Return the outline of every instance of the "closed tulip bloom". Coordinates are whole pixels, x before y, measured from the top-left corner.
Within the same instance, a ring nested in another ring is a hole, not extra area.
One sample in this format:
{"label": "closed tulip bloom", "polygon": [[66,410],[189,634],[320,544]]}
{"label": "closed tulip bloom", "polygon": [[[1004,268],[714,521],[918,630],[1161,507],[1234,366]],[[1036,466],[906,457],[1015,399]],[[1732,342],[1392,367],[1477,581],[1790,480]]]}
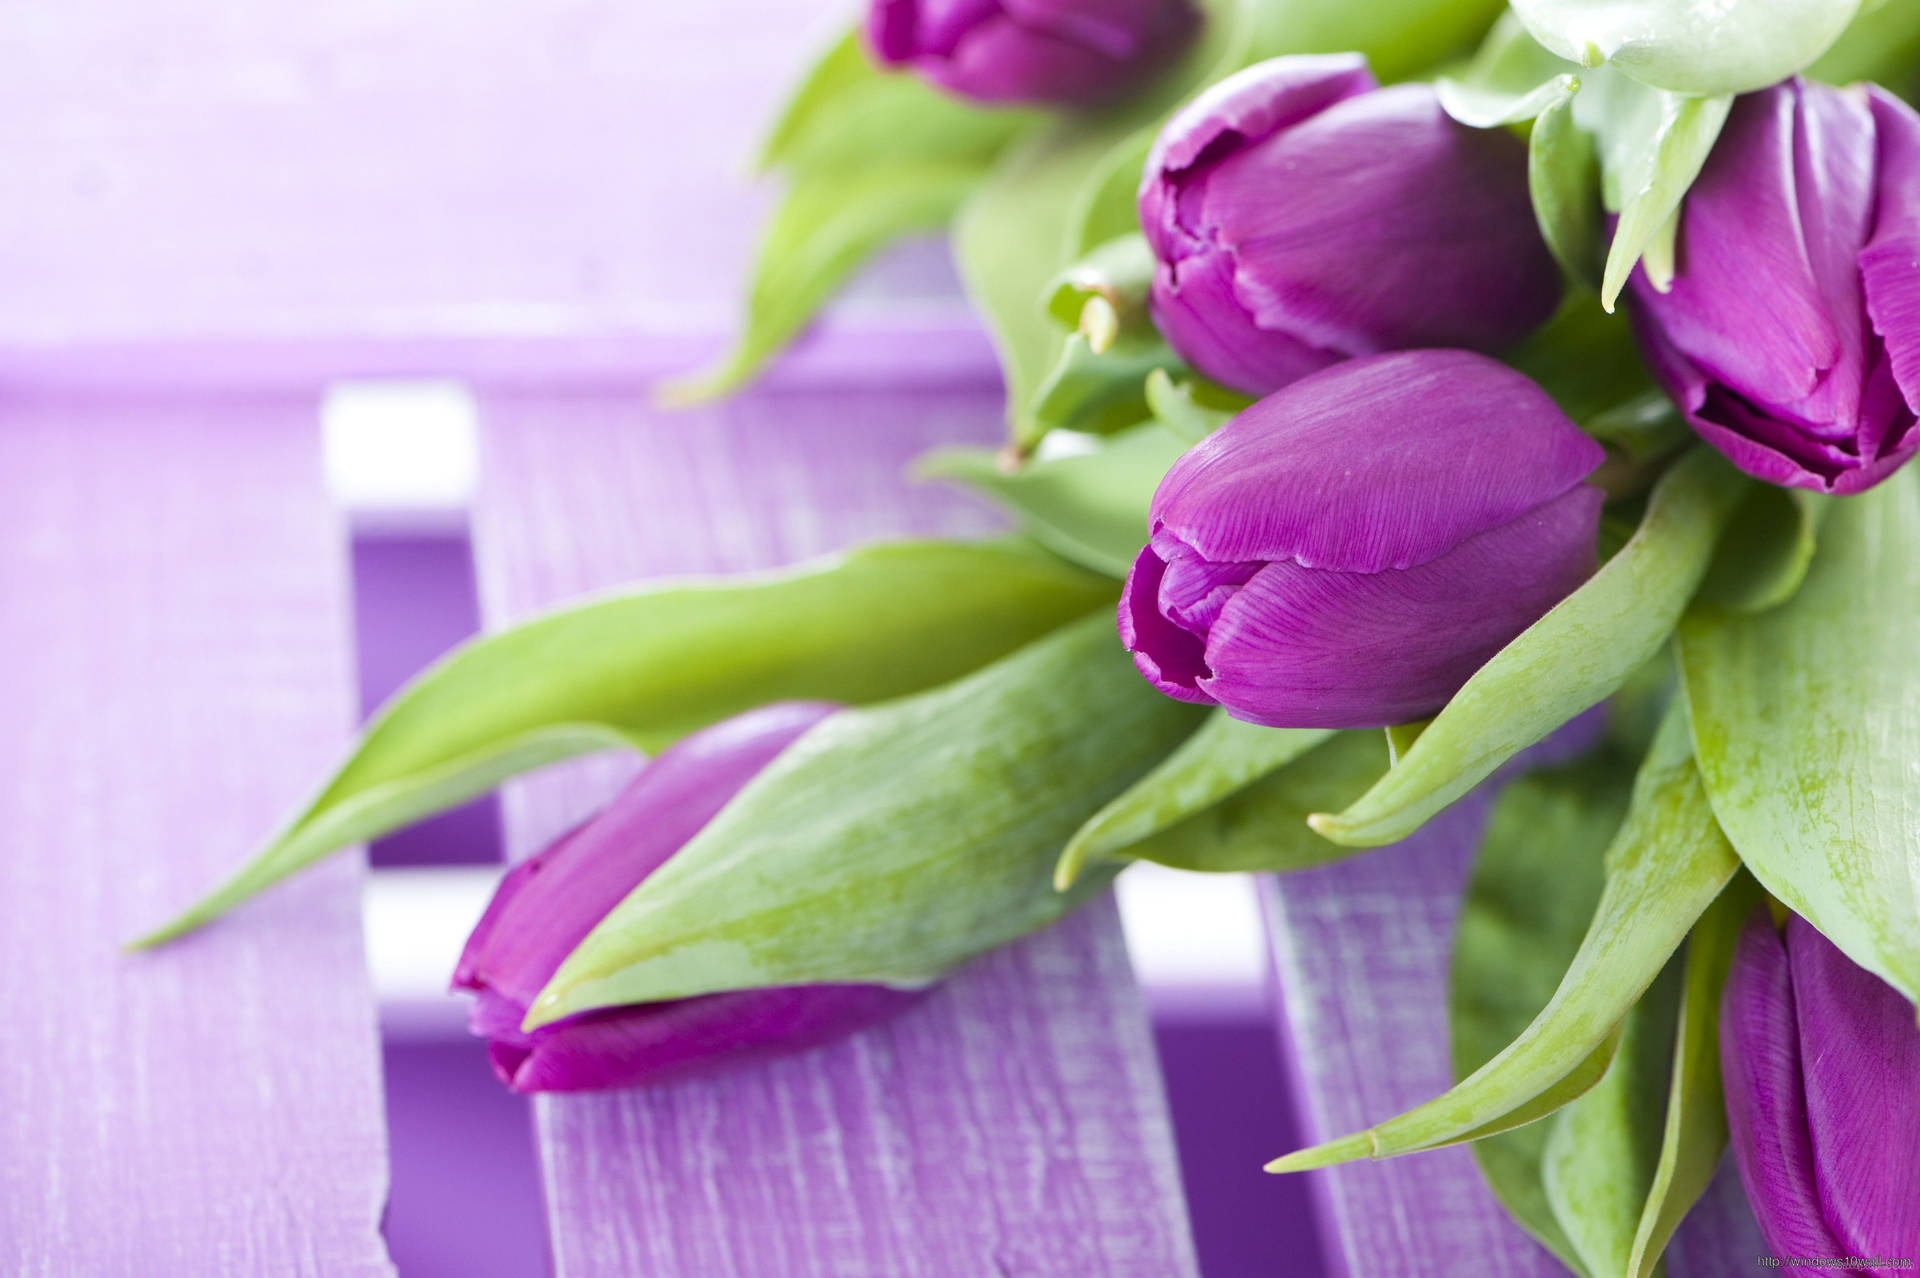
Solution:
{"label": "closed tulip bloom", "polygon": [[962,97],[989,103],[1030,103],[1072,107],[1103,102],[1133,89],[1185,47],[1198,26],[1199,12],[1186,0],[872,0],[867,22],[867,44],[879,62],[912,68],[934,83]]}
{"label": "closed tulip bloom", "polygon": [[1119,610],[1119,632],[1145,678],[1173,698],[1223,705],[1233,717],[1268,726],[1358,728],[1411,722],[1437,711],[1480,665],[1588,577],[1594,568],[1601,491],[1582,483],[1604,456],[1529,379],[1486,357],[1463,351],[1415,351],[1361,358],[1311,375],[1249,407],[1174,463],[1150,506],[1150,538],[1127,579]]}
{"label": "closed tulip bloom", "polygon": [[1638,272],[1630,288],[1636,329],[1649,362],[1699,434],[1746,472],[1768,482],[1830,493],[1856,493],[1878,483],[1920,449],[1914,411],[1920,406],[1920,115],[1876,86],[1842,89],[1794,80],[1738,99],[1707,163],[1685,199],[1679,226],[1677,274],[1668,293],[1659,292]]}
{"label": "closed tulip bloom", "polygon": [[1817,1258],[1920,1257],[1920,1036],[1912,1005],[1893,988],[1853,962],[1806,920],[1791,915],[1783,936],[1763,908],[1750,919],[1738,942],[1720,1013],[1721,1060],[1732,1147],[1743,1184],[1768,1245],[1775,1255]]}
{"label": "closed tulip bloom", "polygon": [[1153,319],[1176,352],[1203,374],[1248,394],[1264,394],[1345,358],[1400,349],[1449,346],[1496,352],[1547,319],[1561,292],[1560,274],[1538,230],[1528,191],[1526,144],[1502,129],[1469,129],[1448,117],[1427,84],[1378,88],[1360,55],[1282,57],[1249,68],[1208,89],[1167,124],[1148,158],[1139,195],[1139,222],[1158,260],[1152,295]]}
{"label": "closed tulip bloom", "polygon": [[520,1029],[529,1005],[568,954],[615,905],[705,826],[737,792],[788,745],[834,709],[824,704],[794,703],[765,707],[696,733],[661,754],[602,812],[508,872],[464,949],[452,984],[478,995],[470,1014],[470,1029],[487,1040],[495,1073],[516,1092],[571,1091],[623,1086],[671,1077],[720,1057],[814,1044],[888,1015],[913,999],[914,993],[881,986],[818,986],[733,992],[586,1013],[527,1033]]}

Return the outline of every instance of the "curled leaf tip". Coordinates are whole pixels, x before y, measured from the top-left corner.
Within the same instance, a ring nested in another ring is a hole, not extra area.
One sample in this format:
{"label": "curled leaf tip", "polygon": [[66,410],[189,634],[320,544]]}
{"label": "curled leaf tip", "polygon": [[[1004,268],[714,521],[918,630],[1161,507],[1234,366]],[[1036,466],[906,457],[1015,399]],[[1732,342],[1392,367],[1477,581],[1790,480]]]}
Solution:
{"label": "curled leaf tip", "polygon": [[1065,892],[1071,889],[1093,859],[1090,840],[1076,839],[1068,844],[1056,863],[1052,883],[1055,892]]}
{"label": "curled leaf tip", "polygon": [[1090,352],[1102,355],[1112,347],[1119,334],[1120,319],[1113,302],[1104,296],[1096,295],[1087,299],[1080,316],[1078,331],[1086,338]]}

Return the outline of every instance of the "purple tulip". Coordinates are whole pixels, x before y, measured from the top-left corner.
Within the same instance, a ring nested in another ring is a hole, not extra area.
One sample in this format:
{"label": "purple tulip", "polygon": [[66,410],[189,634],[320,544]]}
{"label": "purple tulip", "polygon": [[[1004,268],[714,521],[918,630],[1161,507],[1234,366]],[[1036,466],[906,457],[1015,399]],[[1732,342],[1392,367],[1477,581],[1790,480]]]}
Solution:
{"label": "purple tulip", "polygon": [[1531,381],[1491,359],[1463,351],[1414,351],[1355,359],[1305,378],[1248,408],[1182,457],[1162,481],[1150,505],[1150,539],[1131,571],[1120,603],[1119,632],[1145,678],[1175,699],[1223,705],[1236,718],[1268,726],[1358,728],[1411,722],[1437,711],[1478,667],[1591,574],[1602,493],[1581,482],[1605,456]]}
{"label": "purple tulip", "polygon": [[704,827],[741,788],[807,729],[834,710],[829,704],[787,703],[758,709],[691,735],[654,759],[606,809],[507,873],[462,953],[452,984],[478,994],[470,1014],[470,1029],[487,1040],[495,1073],[515,1092],[570,1091],[624,1086],[672,1076],[722,1056],[814,1044],[884,1017],[917,995],[883,986],[813,986],[722,993],[586,1013],[525,1033],[520,1027],[529,1005],[569,953],[614,906]]}
{"label": "purple tulip", "polygon": [[1920,115],[1878,87],[1843,89],[1793,80],[1738,99],[1702,173],[1686,197],[1679,227],[1678,270],[1670,291],[1662,294],[1638,272],[1630,288],[1637,331],[1647,359],[1698,433],[1747,473],[1769,482],[1833,493],[1857,493],[1879,482],[1920,449],[1914,414],[1920,406]]}
{"label": "purple tulip", "polygon": [[1776,1255],[1815,1258],[1920,1257],[1920,1034],[1911,1004],[1888,984],[1856,965],[1812,925],[1793,915],[1782,937],[1764,908],[1757,910],[1740,936],[1720,1010],[1721,1061],[1733,1150],[1743,1184],[1768,1244]]}
{"label": "purple tulip", "polygon": [[1141,226],[1159,262],[1151,294],[1154,321],[1180,357],[1214,380],[1250,394],[1264,394],[1345,358],[1399,349],[1454,346],[1494,352],[1512,343],[1550,316],[1561,291],[1560,274],[1537,228],[1528,192],[1526,144],[1503,130],[1472,129],[1450,120],[1427,84],[1378,88],[1362,57],[1350,55],[1282,57],[1251,67],[1213,86],[1171,119],[1149,155],[1138,199]]}
{"label": "purple tulip", "polygon": [[1184,48],[1197,28],[1200,13],[1186,0],[872,0],[867,22],[868,46],[880,63],[912,67],[929,80],[958,95],[983,102],[1045,103],[1060,106],[1091,105],[1125,94]]}

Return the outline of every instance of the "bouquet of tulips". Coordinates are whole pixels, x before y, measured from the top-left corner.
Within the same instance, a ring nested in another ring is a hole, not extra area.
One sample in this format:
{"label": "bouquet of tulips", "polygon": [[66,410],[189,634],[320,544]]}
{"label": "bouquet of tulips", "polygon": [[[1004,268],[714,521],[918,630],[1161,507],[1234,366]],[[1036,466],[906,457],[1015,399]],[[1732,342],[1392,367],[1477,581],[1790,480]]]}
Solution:
{"label": "bouquet of tulips", "polygon": [[[863,24],[819,59],[773,131],[763,159],[786,185],[758,260],[743,336],[721,365],[666,389],[691,401],[743,385],[871,251],[896,235],[948,226],[965,285],[998,344],[1008,396],[1005,449],[939,451],[923,473],[984,491],[1022,525],[1004,541],[884,543],[771,577],[667,584],[557,612],[462,648],[397,696],[315,800],[230,882],[151,940],[196,926],[326,853],[461,801],[519,771],[608,746],[660,753],[610,806],[508,874],[456,972],[501,1078],[518,1091],[630,1086],[732,1054],[806,1044],[890,1014],[972,957],[1050,924],[1138,859],[1199,872],[1290,872],[1399,840],[1497,773],[1504,785],[1475,863],[1454,958],[1456,1087],[1421,1107],[1272,1164],[1280,1172],[1473,1140],[1494,1193],[1576,1273],[1649,1274],[1729,1142],[1765,1238],[1783,1257],[1920,1258],[1920,467],[1920,118],[1902,97],[1920,69],[1920,2],[1904,0],[1150,0],[874,0]],[[1574,763],[1527,771],[1550,734]]]}

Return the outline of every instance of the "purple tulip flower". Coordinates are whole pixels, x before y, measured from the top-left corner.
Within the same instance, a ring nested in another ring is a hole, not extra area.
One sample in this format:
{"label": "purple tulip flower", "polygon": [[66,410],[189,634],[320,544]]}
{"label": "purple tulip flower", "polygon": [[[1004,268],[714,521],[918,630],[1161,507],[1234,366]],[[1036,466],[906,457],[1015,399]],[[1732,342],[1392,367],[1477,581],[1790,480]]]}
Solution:
{"label": "purple tulip flower", "polygon": [[1399,349],[1452,346],[1497,352],[1549,317],[1562,290],[1559,272],[1538,230],[1529,195],[1525,143],[1501,129],[1471,129],[1450,119],[1427,84],[1378,88],[1362,57],[1350,55],[1281,57],[1244,70],[1207,90],[1168,122],[1149,156],[1139,194],[1140,224],[1159,262],[1151,293],[1154,320],[1176,353],[1208,377],[1249,394],[1264,394],[1345,358]]}
{"label": "purple tulip flower", "polygon": [[1764,908],[1757,910],[1740,936],[1722,1002],[1720,1018],[1721,1061],[1733,1151],[1743,1184],[1768,1244],[1776,1255],[1817,1258],[1920,1257],[1920,1033],[1911,1004],[1890,986],[1854,963],[1809,923],[1792,915],[1782,937]]}
{"label": "purple tulip flower", "polygon": [[1186,0],[872,0],[867,22],[867,42],[878,62],[912,67],[929,80],[962,97],[991,103],[1040,103],[1061,106],[1092,105],[1124,94],[1168,62],[1188,43],[1197,28],[1200,13]]}
{"label": "purple tulip flower", "polygon": [[1529,379],[1487,357],[1463,351],[1417,351],[1358,358],[1304,378],[1247,409],[1183,456],[1162,481],[1150,506],[1150,538],[1129,575],[1119,608],[1119,634],[1145,678],[1175,699],[1223,705],[1236,718],[1268,726],[1358,728],[1411,722],[1437,711],[1478,667],[1593,572],[1602,493],[1581,482],[1605,456]]}
{"label": "purple tulip flower", "polygon": [[1638,272],[1630,288],[1637,331],[1648,361],[1699,434],[1750,475],[1774,483],[1833,493],[1856,493],[1878,483],[1920,449],[1914,418],[1920,405],[1920,115],[1877,86],[1842,89],[1795,80],[1740,98],[1683,207],[1678,240],[1678,270],[1670,291],[1662,294]]}
{"label": "purple tulip flower", "polygon": [[706,825],[740,789],[801,734],[835,709],[823,704],[787,703],[758,709],[691,735],[654,759],[606,809],[507,873],[461,955],[452,985],[476,993],[469,1028],[489,1041],[489,1056],[498,1077],[516,1092],[589,1090],[625,1086],[680,1074],[722,1056],[815,1044],[884,1017],[918,995],[884,986],[815,986],[731,992],[589,1012],[526,1033],[520,1027],[530,1004],[569,953],[612,908]]}

